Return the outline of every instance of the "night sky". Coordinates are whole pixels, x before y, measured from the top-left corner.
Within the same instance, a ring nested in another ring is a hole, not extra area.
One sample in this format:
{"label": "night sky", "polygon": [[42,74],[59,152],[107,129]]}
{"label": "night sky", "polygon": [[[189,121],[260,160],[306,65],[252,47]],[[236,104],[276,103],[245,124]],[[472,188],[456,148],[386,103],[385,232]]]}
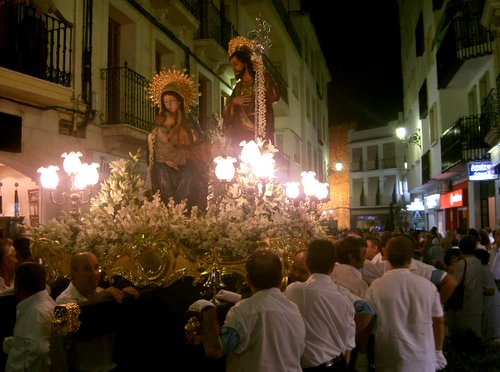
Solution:
{"label": "night sky", "polygon": [[340,124],[346,122],[357,121],[359,129],[385,125],[388,121],[396,119],[403,106],[398,8],[396,0],[360,0],[356,1],[334,0],[302,0],[303,10],[309,11],[329,67],[332,79],[329,87],[330,115],[330,124]]}

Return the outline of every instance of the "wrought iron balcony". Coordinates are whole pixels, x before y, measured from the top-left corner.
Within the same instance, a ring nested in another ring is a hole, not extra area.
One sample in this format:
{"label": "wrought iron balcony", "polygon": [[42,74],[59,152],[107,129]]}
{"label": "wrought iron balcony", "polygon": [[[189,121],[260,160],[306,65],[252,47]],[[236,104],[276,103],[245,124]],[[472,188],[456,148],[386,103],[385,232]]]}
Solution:
{"label": "wrought iron balcony", "polygon": [[500,111],[499,113],[500,104],[498,94],[498,90],[495,88],[490,91],[488,95],[484,100],[481,109],[483,116],[483,124],[487,126],[485,129],[486,133],[492,128],[498,128],[500,117]]}
{"label": "wrought iron balcony", "polygon": [[480,115],[474,115],[472,116],[465,116],[458,119],[450,128],[445,131],[441,137],[441,170],[444,172],[457,164],[475,160],[485,160],[489,158],[488,150],[488,146],[484,140],[488,127],[484,122],[484,116]]}
{"label": "wrought iron balcony", "polygon": [[435,41],[441,41],[436,56],[438,75],[438,89],[446,88],[465,61],[487,55],[492,54],[493,46],[494,34],[483,26],[480,21],[484,1],[468,1],[466,2],[450,2],[445,11],[436,35]]}
{"label": "wrought iron balcony", "polygon": [[457,55],[460,60],[465,60],[481,56],[492,53],[493,45],[493,33],[482,25],[480,21],[482,8],[479,8],[479,2],[471,2],[468,11],[464,11],[457,14],[454,19],[452,25],[455,31]]}
{"label": "wrought iron balcony", "polygon": [[101,70],[101,79],[104,80],[105,92],[105,110],[102,124],[127,124],[137,128],[149,131],[151,130],[154,122],[155,111],[150,101],[145,88],[148,82],[146,78],[129,68],[126,62],[123,67],[111,68]]}
{"label": "wrought iron balcony", "polygon": [[286,30],[299,54],[302,55],[302,43],[295,28],[292,23],[287,10],[283,4],[283,2],[279,0],[271,0],[274,6],[280,17],[280,18],[284,25]]}
{"label": "wrought iron balcony", "polygon": [[194,39],[214,39],[221,46],[223,50],[227,50],[229,42],[232,37],[237,36],[237,33],[232,24],[232,23],[225,18],[223,13],[211,2],[203,2],[201,6],[198,10],[199,14],[194,16],[200,21],[200,27]]}
{"label": "wrought iron balcony", "polygon": [[28,6],[15,5],[11,2],[5,2],[0,7],[0,66],[12,70],[68,87],[70,86],[72,78],[71,72],[72,58],[72,28],[57,18],[44,14],[39,18],[35,8]]}
{"label": "wrought iron balcony", "polygon": [[[495,146],[499,142],[500,138],[500,104],[498,92],[498,87],[490,91],[488,95],[484,100],[481,108],[484,118],[484,122],[486,126],[485,131],[486,132],[485,141],[487,143],[491,146]],[[499,82],[500,74],[497,78],[497,87],[499,86],[500,80]]]}

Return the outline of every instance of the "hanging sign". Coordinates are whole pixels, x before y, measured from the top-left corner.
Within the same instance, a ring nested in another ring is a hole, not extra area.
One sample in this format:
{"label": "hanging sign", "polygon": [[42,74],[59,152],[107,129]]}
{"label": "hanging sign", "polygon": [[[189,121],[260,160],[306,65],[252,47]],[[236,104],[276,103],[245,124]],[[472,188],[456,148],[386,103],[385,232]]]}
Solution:
{"label": "hanging sign", "polygon": [[469,180],[472,181],[490,180],[494,180],[498,179],[497,167],[490,162],[468,162],[468,172]]}
{"label": "hanging sign", "polygon": [[463,198],[462,189],[460,189],[441,195],[440,200],[440,208],[443,209],[450,208],[459,207],[463,206]]}

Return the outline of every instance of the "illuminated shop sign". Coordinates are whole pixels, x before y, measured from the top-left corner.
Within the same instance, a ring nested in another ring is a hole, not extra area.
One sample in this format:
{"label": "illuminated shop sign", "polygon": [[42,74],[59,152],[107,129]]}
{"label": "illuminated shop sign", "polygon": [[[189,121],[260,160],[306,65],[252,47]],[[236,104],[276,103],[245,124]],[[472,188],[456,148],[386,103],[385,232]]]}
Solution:
{"label": "illuminated shop sign", "polygon": [[462,189],[459,189],[440,196],[440,208],[444,209],[446,208],[450,208],[459,207],[463,206],[463,198]]}
{"label": "illuminated shop sign", "polygon": [[498,179],[498,175],[496,166],[495,166],[490,162],[469,162],[468,165],[468,172],[469,180],[472,181],[490,180],[494,180]]}
{"label": "illuminated shop sign", "polygon": [[428,209],[435,209],[440,207],[440,194],[433,194],[424,197],[425,201],[425,205],[427,208]]}
{"label": "illuminated shop sign", "polygon": [[419,198],[415,198],[413,202],[410,203],[412,204],[407,205],[406,208],[409,211],[424,211],[425,208],[423,203],[422,202]]}

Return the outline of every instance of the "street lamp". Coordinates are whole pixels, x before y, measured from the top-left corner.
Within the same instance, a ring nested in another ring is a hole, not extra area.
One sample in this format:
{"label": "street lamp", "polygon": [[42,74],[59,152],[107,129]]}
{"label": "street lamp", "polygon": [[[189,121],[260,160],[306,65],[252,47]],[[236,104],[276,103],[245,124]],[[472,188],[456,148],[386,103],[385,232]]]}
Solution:
{"label": "street lamp", "polygon": [[341,172],[343,169],[343,162],[338,157],[333,166],[333,168],[329,165],[328,164],[327,172],[328,176],[330,176],[334,174],[336,172]]}
{"label": "street lamp", "polygon": [[341,160],[339,159],[337,159],[335,163],[335,170],[338,172],[342,171],[343,167],[343,164]]}
{"label": "street lamp", "polygon": [[59,175],[56,173],[61,169],[55,165],[50,165],[47,167],[41,167],[36,171],[41,174],[40,179],[43,188],[50,190],[51,199],[54,204],[59,205],[63,205],[69,200],[71,203],[71,209],[70,213],[75,219],[79,219],[80,215],[80,206],[89,202],[92,189],[99,181],[99,175],[97,170],[99,163],[82,163],[80,159],[83,156],[81,152],[72,152],[68,153],[64,153],[60,156],[64,159],[63,164],[63,168],[70,180],[70,187],[69,191],[62,191],[59,200],[55,195],[57,189],[59,184]]}
{"label": "street lamp", "polygon": [[405,127],[404,126],[400,126],[396,128],[396,136],[404,143],[409,143],[418,145],[420,149],[421,147],[421,139],[420,128],[416,128],[414,132],[411,135],[407,136],[407,131]]}

